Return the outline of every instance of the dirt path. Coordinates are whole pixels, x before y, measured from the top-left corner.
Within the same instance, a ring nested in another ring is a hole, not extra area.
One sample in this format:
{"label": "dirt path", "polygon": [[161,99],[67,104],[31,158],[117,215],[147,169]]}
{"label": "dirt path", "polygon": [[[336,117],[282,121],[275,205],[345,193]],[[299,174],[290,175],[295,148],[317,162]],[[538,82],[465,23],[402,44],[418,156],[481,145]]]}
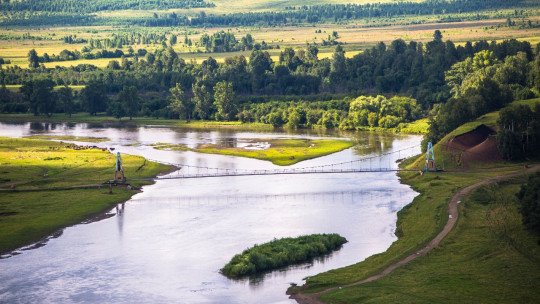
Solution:
{"label": "dirt path", "polygon": [[366,279],[343,286],[330,288],[316,293],[303,293],[301,292],[291,295],[290,298],[295,300],[300,304],[323,304],[319,297],[324,294],[346,287],[354,286],[374,281],[390,273],[395,269],[404,265],[414,259],[425,254],[438,245],[443,238],[452,230],[458,218],[458,205],[465,195],[480,186],[494,182],[503,179],[524,174],[531,173],[540,169],[540,164],[537,164],[527,169],[519,172],[511,173],[489,178],[469,186],[463,189],[453,196],[448,203],[449,209],[448,207],[449,216],[448,220],[442,231],[423,248],[415,253],[410,255],[396,263],[389,266],[380,273],[367,278]]}

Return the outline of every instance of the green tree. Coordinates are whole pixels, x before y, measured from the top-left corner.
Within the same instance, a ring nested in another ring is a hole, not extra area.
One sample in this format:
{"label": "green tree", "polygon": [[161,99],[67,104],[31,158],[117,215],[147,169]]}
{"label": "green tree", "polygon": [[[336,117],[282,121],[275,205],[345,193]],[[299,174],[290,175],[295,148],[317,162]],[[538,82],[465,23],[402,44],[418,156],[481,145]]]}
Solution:
{"label": "green tree", "polygon": [[126,115],[125,107],[122,101],[120,100],[114,100],[108,103],[107,114],[110,115],[114,116],[115,118],[120,119],[124,116]]}
{"label": "green tree", "polygon": [[235,116],[237,112],[237,108],[234,100],[235,96],[232,83],[223,81],[222,82],[218,82],[214,88],[214,104],[216,107],[218,112],[217,113],[216,119],[222,118],[228,121],[232,120]]}
{"label": "green tree", "polygon": [[200,119],[208,119],[212,112],[212,104],[213,106],[212,95],[204,84],[197,83],[192,85],[193,97],[193,101],[195,105],[195,111]]}
{"label": "green tree", "polygon": [[32,69],[40,67],[39,66],[39,58],[35,49],[33,49],[29,51],[27,56],[28,58],[29,63],[29,67]]}
{"label": "green tree", "polygon": [[529,176],[527,184],[522,186],[520,191],[517,196],[521,203],[520,210],[522,217],[523,224],[529,229],[535,231],[536,233],[540,233],[540,173],[537,172],[536,174]]}
{"label": "green tree", "polygon": [[176,86],[170,89],[171,94],[170,99],[169,109],[174,113],[180,116],[185,118],[187,123],[190,123],[191,117],[193,110],[193,104],[185,95],[180,83],[177,83]]}
{"label": "green tree", "polygon": [[70,118],[74,110],[74,105],[73,90],[69,87],[66,84],[65,86],[58,89],[57,93],[58,99],[60,103],[65,114],[69,115]]}
{"label": "green tree", "polygon": [[277,112],[273,112],[268,115],[268,123],[272,124],[274,128],[278,128],[283,126],[284,122],[281,113]]}
{"label": "green tree", "polygon": [[37,79],[24,83],[20,90],[23,95],[28,101],[30,105],[30,109],[36,117],[41,113],[43,113],[50,117],[55,109],[55,102],[56,100],[53,93],[54,83],[52,80],[47,78],[48,79]]}
{"label": "green tree", "polygon": [[124,86],[122,90],[118,95],[118,99],[121,103],[125,110],[125,112],[130,118],[130,120],[138,113],[140,101],[137,88],[134,86]]}
{"label": "green tree", "polygon": [[108,98],[106,94],[105,86],[102,82],[93,80],[89,82],[86,87],[81,90],[81,97],[84,109],[91,115],[95,115],[99,112],[104,111],[108,102]]}
{"label": "green tree", "polygon": [[300,126],[301,120],[301,115],[299,111],[295,108],[289,113],[288,118],[288,126],[292,128],[297,128]]}

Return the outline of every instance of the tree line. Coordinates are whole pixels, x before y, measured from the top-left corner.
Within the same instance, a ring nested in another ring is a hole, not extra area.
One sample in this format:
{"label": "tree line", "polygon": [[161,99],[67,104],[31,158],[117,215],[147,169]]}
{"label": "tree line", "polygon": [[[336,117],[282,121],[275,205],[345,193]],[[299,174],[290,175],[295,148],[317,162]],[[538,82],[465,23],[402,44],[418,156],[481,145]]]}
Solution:
{"label": "tree line", "polygon": [[88,13],[106,9],[110,10],[119,9],[143,9],[132,6],[137,3],[148,9],[160,9],[202,7],[213,7],[212,3],[194,0],[146,1],[124,1],[113,2],[104,0],[95,2],[87,0],[83,1],[65,0],[60,1],[41,0],[37,1],[13,1],[0,4],[1,11],[6,12],[1,24],[6,25],[89,25],[118,24],[167,27],[172,26],[208,27],[235,26],[278,26],[305,23],[345,22],[351,20],[391,17],[410,15],[415,16],[439,14],[438,15],[456,14],[513,8],[535,7],[534,1],[511,0],[456,0],[452,1],[438,0],[431,0],[419,2],[394,2],[359,4],[333,4],[306,6],[290,6],[287,10],[278,12],[260,12],[219,14],[207,14],[203,12],[196,16],[188,15],[179,15],[175,13],[155,14],[151,17],[135,18],[99,18]]}
{"label": "tree line", "polygon": [[[534,97],[540,88],[540,70],[539,47],[533,52],[529,43],[512,40],[490,43],[481,41],[456,47],[451,41],[442,41],[442,34],[436,30],[433,40],[425,44],[395,40],[388,47],[382,43],[351,58],[346,58],[344,49],[338,45],[332,58],[318,60],[318,48],[312,44],[303,49],[284,48],[275,63],[266,51],[252,50],[249,60],[242,56],[227,57],[222,64],[211,57],[199,64],[184,61],[169,47],[111,62],[107,68],[101,69],[91,65],[68,67],[45,68],[33,59],[38,55],[29,56],[30,68],[10,67],[0,70],[0,81],[4,84],[21,84],[26,88],[18,93],[3,89],[0,101],[2,112],[27,112],[51,114],[65,112],[64,102],[57,102],[54,108],[44,102],[43,108],[32,105],[32,96],[53,96],[54,86],[81,84],[86,86],[78,95],[72,92],[74,103],[69,108],[94,114],[105,111],[117,117],[139,115],[170,118],[232,120],[269,123],[275,126],[308,127],[319,125],[329,128],[358,129],[374,127],[399,128],[401,124],[419,118],[429,111],[439,114],[432,121],[426,140],[435,142],[459,125],[483,114],[502,107],[512,100]],[[123,96],[132,96],[130,102],[122,101]],[[322,98],[325,93],[331,98]]]}
{"label": "tree line", "polygon": [[161,10],[176,9],[180,8],[185,9],[194,8],[215,7],[215,4],[201,0],[162,0],[158,1],[152,0],[65,0],[39,0],[27,1],[3,0],[0,4],[0,10],[9,11],[28,11],[32,12],[37,11],[57,12],[68,13],[91,13],[108,10],[127,10],[131,9],[138,10]]}

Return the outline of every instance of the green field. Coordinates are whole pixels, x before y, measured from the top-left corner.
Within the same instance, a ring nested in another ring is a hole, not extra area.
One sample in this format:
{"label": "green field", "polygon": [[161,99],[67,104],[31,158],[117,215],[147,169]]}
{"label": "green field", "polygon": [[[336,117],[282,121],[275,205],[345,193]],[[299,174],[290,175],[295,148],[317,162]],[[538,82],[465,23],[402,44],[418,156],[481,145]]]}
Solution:
{"label": "green field", "polygon": [[[207,53],[204,48],[198,45],[199,38],[205,33],[210,35],[219,31],[230,31],[239,39],[249,33],[257,43],[263,41],[272,46],[280,46],[280,49],[269,50],[273,60],[278,61],[281,50],[286,47],[292,47],[296,49],[305,49],[306,44],[319,44],[319,59],[332,57],[335,46],[321,46],[322,40],[327,38],[333,31],[337,31],[339,35],[338,41],[344,44],[347,57],[351,57],[381,41],[388,44],[395,39],[402,39],[406,41],[426,42],[431,41],[434,30],[440,29],[445,39],[451,40],[458,45],[470,41],[484,40],[491,41],[499,41],[512,38],[529,41],[534,45],[540,41],[540,28],[521,29],[517,27],[504,27],[506,20],[499,18],[446,23],[437,21],[440,16],[406,16],[395,19],[359,20],[345,24],[318,24],[314,26],[250,27],[216,28],[200,29],[158,27],[149,29],[144,27],[132,26],[128,28],[124,27],[99,26],[50,28],[46,33],[38,28],[7,28],[5,32],[15,36],[27,33],[33,36],[51,39],[38,41],[26,40],[0,40],[0,58],[12,61],[7,67],[17,65],[23,68],[28,68],[27,53],[34,48],[40,57],[45,53],[58,55],[62,50],[79,51],[88,44],[68,44],[58,40],[60,36],[75,35],[88,40],[110,38],[116,33],[152,33],[165,34],[168,38],[173,34],[183,37],[185,33],[194,42],[194,46],[187,46],[181,41],[173,47],[180,57],[186,61],[193,61],[200,63],[210,56],[222,63],[226,58],[242,54],[249,59],[250,52]],[[91,64],[104,69],[111,60],[120,60],[120,58],[100,58],[98,59],[82,59],[70,61],[60,61],[43,63],[47,68],[75,66],[81,64]],[[132,45],[135,51],[142,48],[152,51],[163,46],[159,44],[141,44]],[[540,16],[526,17],[534,23],[540,21]],[[123,11],[116,11],[109,14],[119,14]],[[128,46],[122,48],[126,54]],[[278,2],[282,5],[288,2]],[[322,30],[317,34],[315,30]]]}
{"label": "green field", "polygon": [[[524,178],[520,177],[508,182],[499,182],[498,186],[487,186],[468,196],[462,203],[457,227],[435,249],[376,281],[331,292],[323,295],[321,300],[330,303],[431,303],[439,301],[455,303],[492,302],[519,303],[526,303],[539,298],[538,289],[532,287],[540,276],[540,250],[537,245],[538,237],[525,230],[517,210],[518,206],[514,195]],[[472,170],[465,170],[419,174],[424,165],[425,155],[407,160],[404,166],[418,172],[400,172],[400,179],[421,194],[398,213],[396,234],[399,238],[386,252],[370,257],[355,265],[319,274],[306,280],[305,292],[318,292],[328,288],[357,282],[380,272],[388,266],[423,248],[431,239],[441,231],[448,218],[447,206],[449,199],[461,189],[484,179],[523,170],[523,163],[506,162],[479,164]],[[480,117],[478,121],[465,124],[439,142],[473,129],[481,123],[491,126],[495,125],[498,111]],[[514,102],[514,104],[533,104],[539,100]],[[438,143],[435,154],[440,152]]]}
{"label": "green field", "polygon": [[[110,195],[108,186],[98,187],[95,185],[114,178],[114,166],[116,158],[113,154],[96,149],[75,150],[73,145],[59,142],[31,139],[0,138],[0,161],[1,165],[0,194],[0,253],[4,253],[39,240],[52,234],[62,228],[82,222],[102,213],[116,204],[127,200],[137,192],[124,188],[114,187]],[[123,155],[123,164],[126,178],[150,177],[171,169],[169,166],[147,161],[142,157]],[[138,182],[133,186],[139,186],[144,183]]]}
{"label": "green field", "polygon": [[525,229],[521,221],[521,215],[518,211],[519,204],[515,195],[519,190],[519,185],[526,182],[526,177],[521,177],[480,188],[462,201],[460,210],[461,216],[454,230],[434,249],[425,256],[412,261],[406,266],[397,269],[389,275],[373,282],[343,289],[321,297],[325,302],[332,303],[514,303],[535,303],[540,297],[540,291],[537,287],[540,279],[540,246],[538,246],[538,236]]}

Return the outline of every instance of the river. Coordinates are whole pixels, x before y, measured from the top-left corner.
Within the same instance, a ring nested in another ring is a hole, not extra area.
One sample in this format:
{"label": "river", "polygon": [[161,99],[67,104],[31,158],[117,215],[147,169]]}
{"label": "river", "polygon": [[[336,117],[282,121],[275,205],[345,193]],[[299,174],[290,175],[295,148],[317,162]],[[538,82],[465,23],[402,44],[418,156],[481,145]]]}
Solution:
{"label": "river", "polygon": [[[16,255],[0,259],[0,302],[5,303],[295,303],[284,294],[290,283],[302,284],[304,278],[325,271],[353,264],[377,253],[385,251],[396,238],[394,234],[397,212],[418,194],[400,182],[395,173],[374,173],[281,175],[159,180],[109,212],[107,218],[66,228],[60,236],[49,240],[45,246],[30,250],[19,250]],[[363,165],[381,167],[396,166],[395,159],[420,153],[420,136],[369,132],[345,133],[300,130],[283,132],[273,131],[202,130],[154,126],[125,127],[95,124],[0,123],[0,136],[20,137],[32,135],[64,135],[106,137],[111,140],[95,145],[166,162],[210,168],[272,170],[280,167],[267,162],[253,159],[179,151],[155,150],[150,144],[159,142],[181,144],[191,147],[206,143],[217,143],[239,145],[246,139],[285,138],[345,138],[355,141],[355,147],[337,153],[292,165],[297,168],[360,160],[371,156]],[[276,238],[291,237],[313,233],[338,233],[349,240],[339,251],[313,261],[241,280],[228,279],[218,272],[232,257],[247,248]]]}

